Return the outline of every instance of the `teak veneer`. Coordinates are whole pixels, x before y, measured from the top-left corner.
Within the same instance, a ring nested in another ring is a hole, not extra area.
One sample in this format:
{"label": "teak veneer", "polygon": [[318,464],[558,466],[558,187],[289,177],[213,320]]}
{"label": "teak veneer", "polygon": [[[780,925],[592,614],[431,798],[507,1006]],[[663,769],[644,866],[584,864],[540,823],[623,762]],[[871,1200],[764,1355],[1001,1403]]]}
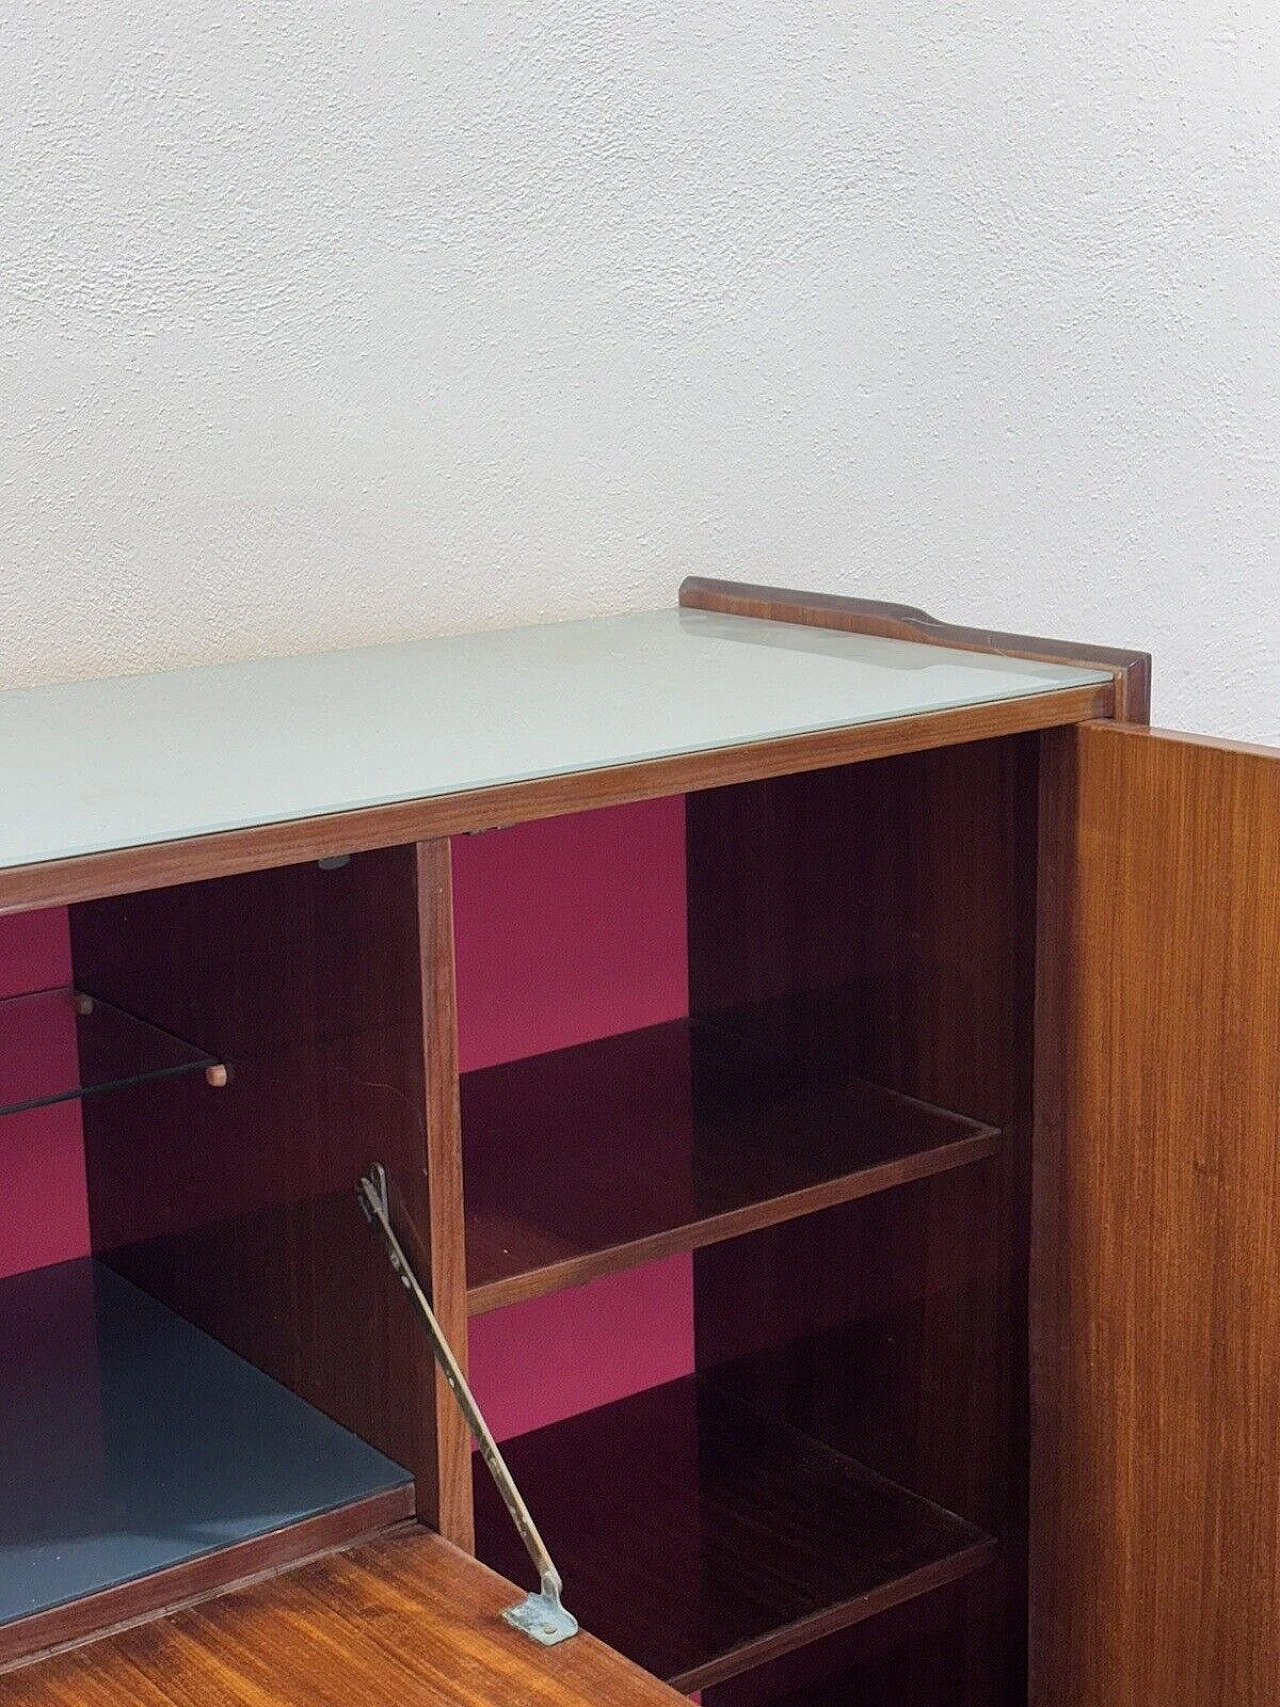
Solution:
{"label": "teak veneer", "polygon": [[[684,1693],[709,1685],[983,1568],[997,1552],[995,1538],[850,1458],[749,1406],[711,1382],[688,1377],[522,1437],[508,1445],[507,1457],[533,1507],[548,1513],[545,1529],[586,1626]],[[521,1550],[491,1484],[476,1476],[481,1544],[500,1566],[518,1570]]]}
{"label": "teak veneer", "polygon": [[1276,1350],[1280,1278],[1280,753],[1095,724],[1046,747],[1042,1004],[1045,1018],[1038,1159],[1034,1365],[1039,1403],[1032,1560],[1034,1701],[1047,1707],[1140,1707],[1163,1700],[1195,1707],[1262,1707],[1275,1700],[1280,1673],[1280,1371]]}
{"label": "teak veneer", "polygon": [[511,1585],[429,1532],[400,1530],[350,1551],[339,1552],[10,1674],[0,1681],[6,1707],[273,1707],[609,1707],[679,1707],[681,1697],[585,1634],[549,1656],[500,1622],[499,1612],[519,1597]]}

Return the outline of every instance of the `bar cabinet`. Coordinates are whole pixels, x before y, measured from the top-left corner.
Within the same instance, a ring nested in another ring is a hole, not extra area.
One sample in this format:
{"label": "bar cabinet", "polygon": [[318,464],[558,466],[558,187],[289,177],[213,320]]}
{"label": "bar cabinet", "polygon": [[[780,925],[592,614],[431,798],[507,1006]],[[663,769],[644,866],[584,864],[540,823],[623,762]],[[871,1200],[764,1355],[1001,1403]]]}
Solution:
{"label": "bar cabinet", "polygon": [[[82,1142],[85,1250],[0,1279],[0,1698],[17,1706],[363,1703],[644,1707],[699,1692],[705,1707],[1264,1707],[1280,1676],[1280,1364],[1273,1355],[1279,1276],[1280,759],[1268,752],[1150,731],[1145,655],[948,627],[905,607],[696,579],[671,610],[0,694],[0,916],[45,915],[67,931],[69,976],[0,1001],[0,1176],[28,1222],[58,1208],[42,1179],[41,1116],[74,1103]],[[388,1218],[556,1562],[582,1633],[544,1648],[500,1616],[533,1582],[522,1543],[356,1194],[380,1164]]]}

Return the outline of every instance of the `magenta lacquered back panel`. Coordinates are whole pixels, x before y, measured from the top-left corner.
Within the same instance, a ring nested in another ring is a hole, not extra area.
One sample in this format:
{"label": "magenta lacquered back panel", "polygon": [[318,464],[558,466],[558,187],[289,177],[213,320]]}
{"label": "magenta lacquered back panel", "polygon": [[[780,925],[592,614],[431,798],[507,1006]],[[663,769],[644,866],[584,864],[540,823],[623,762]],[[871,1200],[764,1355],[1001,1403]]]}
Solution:
{"label": "magenta lacquered back panel", "polygon": [[452,841],[461,1068],[463,1072],[682,1017],[689,1012],[683,796],[524,824]]}
{"label": "magenta lacquered back panel", "polygon": [[[0,1277],[89,1254],[89,1232],[82,1137],[79,1104],[73,1101],[0,1118]],[[62,908],[0,918],[0,999],[71,982],[71,961],[67,914]],[[58,1054],[76,1055],[72,1020],[65,1031],[52,1029],[44,1046]]]}
{"label": "magenta lacquered back panel", "polygon": [[[674,797],[511,827],[453,841],[460,1059],[463,1072],[680,1017],[688,1012],[684,800]],[[470,1326],[470,1369],[473,1385],[498,1437],[504,1438],[684,1375],[694,1367],[692,1265],[689,1256],[678,1256],[578,1288],[477,1317]]]}

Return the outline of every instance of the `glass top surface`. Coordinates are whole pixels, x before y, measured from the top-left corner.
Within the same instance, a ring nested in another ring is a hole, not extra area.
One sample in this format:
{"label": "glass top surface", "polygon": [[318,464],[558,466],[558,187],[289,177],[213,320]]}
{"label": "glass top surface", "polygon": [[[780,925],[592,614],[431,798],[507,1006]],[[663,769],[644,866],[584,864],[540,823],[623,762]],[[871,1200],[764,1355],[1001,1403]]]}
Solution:
{"label": "glass top surface", "polygon": [[1020,698],[1110,680],[1109,672],[1009,659],[928,645],[693,610],[665,610],[0,693],[0,869],[511,783]]}

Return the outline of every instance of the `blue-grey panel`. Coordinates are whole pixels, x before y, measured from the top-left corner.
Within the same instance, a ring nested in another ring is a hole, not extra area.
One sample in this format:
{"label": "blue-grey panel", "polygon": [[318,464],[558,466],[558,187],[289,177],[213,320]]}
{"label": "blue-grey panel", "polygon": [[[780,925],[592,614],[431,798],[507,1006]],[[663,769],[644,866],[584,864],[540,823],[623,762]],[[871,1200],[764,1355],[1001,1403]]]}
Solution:
{"label": "blue-grey panel", "polygon": [[0,1623],[60,1604],[409,1482],[406,1471],[99,1263],[86,1258],[0,1281]]}

